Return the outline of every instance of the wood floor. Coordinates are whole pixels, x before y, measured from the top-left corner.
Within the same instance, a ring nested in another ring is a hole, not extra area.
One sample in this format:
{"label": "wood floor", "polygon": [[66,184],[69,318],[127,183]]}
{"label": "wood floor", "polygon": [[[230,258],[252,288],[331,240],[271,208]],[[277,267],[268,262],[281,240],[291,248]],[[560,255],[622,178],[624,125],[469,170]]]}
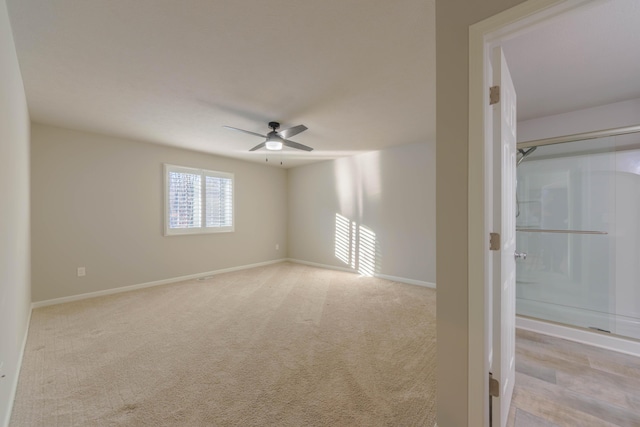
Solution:
{"label": "wood floor", "polygon": [[516,381],[508,425],[514,427],[549,426],[640,426],[640,358],[630,356],[527,331],[517,330],[516,349]]}

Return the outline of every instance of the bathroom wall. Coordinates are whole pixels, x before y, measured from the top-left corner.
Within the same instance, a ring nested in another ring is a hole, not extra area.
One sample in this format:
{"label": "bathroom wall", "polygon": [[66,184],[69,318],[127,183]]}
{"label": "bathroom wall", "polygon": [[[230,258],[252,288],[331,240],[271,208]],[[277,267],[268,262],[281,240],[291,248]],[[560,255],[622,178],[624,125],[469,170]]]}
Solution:
{"label": "bathroom wall", "polygon": [[640,125],[640,99],[634,99],[626,101],[619,102],[576,111],[518,122],[518,141],[520,142],[572,134],[636,125]]}

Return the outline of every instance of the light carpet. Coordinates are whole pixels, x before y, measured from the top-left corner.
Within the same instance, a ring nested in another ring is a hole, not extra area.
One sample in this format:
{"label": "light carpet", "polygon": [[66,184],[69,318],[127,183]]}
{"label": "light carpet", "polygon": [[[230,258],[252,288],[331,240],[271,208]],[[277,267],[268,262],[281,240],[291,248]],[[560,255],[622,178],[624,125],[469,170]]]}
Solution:
{"label": "light carpet", "polygon": [[217,275],[203,281],[195,280],[36,309],[33,314],[10,426],[430,426],[434,426],[436,357],[435,290],[347,273],[287,263]]}

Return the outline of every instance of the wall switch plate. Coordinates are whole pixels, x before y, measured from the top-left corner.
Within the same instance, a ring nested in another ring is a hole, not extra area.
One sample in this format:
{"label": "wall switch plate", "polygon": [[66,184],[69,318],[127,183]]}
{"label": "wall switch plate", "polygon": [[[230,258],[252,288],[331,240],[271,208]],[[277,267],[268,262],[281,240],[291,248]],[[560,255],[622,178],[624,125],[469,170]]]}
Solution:
{"label": "wall switch plate", "polygon": [[78,277],[82,277],[86,275],[86,271],[85,267],[78,267],[77,270],[77,275]]}
{"label": "wall switch plate", "polygon": [[279,250],[279,244],[276,244],[275,247],[276,250]]}

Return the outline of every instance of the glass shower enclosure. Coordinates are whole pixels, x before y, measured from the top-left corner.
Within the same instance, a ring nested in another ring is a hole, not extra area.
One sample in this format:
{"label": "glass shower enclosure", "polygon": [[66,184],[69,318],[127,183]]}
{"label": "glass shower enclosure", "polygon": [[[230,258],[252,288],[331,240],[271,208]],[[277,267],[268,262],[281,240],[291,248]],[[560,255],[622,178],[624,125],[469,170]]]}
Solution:
{"label": "glass shower enclosure", "polygon": [[516,294],[516,311],[518,315],[611,333],[640,341],[640,133],[636,133],[541,145],[522,159],[517,168],[517,251],[527,253],[526,259],[517,259]]}

